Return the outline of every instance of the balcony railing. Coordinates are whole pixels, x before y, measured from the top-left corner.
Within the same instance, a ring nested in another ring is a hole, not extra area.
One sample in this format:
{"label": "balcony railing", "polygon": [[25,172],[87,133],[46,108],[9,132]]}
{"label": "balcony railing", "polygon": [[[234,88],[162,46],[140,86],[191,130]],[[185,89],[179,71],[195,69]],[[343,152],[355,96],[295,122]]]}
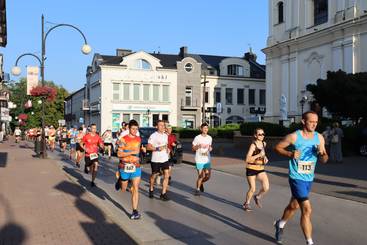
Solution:
{"label": "balcony railing", "polygon": [[196,110],[200,108],[201,108],[201,106],[198,100],[199,99],[191,99],[190,101],[185,99],[181,99],[181,110]]}

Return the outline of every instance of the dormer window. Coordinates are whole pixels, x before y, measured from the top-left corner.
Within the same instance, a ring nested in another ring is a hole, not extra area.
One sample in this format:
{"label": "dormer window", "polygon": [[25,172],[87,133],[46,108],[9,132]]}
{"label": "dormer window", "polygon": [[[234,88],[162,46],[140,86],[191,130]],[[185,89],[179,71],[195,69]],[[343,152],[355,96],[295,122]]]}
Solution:
{"label": "dormer window", "polygon": [[284,22],[284,4],[283,2],[279,2],[277,5],[278,13],[278,22],[279,24]]}
{"label": "dormer window", "polygon": [[227,66],[227,74],[231,76],[244,76],[244,67],[239,65],[233,64]]}
{"label": "dormer window", "polygon": [[151,70],[151,66],[149,62],[143,59],[140,59],[136,61],[136,67],[134,68],[146,70]]}

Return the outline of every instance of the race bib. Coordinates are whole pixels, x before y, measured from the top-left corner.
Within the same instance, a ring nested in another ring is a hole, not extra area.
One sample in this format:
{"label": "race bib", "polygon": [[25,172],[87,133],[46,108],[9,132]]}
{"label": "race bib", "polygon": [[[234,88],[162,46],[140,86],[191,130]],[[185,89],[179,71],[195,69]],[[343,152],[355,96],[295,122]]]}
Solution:
{"label": "race bib", "polygon": [[314,170],[315,164],[314,162],[310,161],[298,161],[298,173],[303,174],[312,174]]}
{"label": "race bib", "polygon": [[133,164],[125,164],[124,167],[124,172],[127,173],[134,173],[136,170],[136,166]]}
{"label": "race bib", "polygon": [[96,153],[91,153],[90,156],[90,160],[94,160],[98,158],[98,154]]}

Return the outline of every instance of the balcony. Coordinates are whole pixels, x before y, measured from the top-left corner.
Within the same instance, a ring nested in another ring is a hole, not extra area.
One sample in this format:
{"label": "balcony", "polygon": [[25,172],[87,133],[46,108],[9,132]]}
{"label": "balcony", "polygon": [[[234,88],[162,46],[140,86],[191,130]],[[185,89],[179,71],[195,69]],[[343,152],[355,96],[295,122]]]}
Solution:
{"label": "balcony", "polygon": [[198,101],[198,99],[193,99],[189,100],[189,99],[184,100],[186,99],[181,99],[181,110],[184,111],[196,111],[201,108],[201,104]]}

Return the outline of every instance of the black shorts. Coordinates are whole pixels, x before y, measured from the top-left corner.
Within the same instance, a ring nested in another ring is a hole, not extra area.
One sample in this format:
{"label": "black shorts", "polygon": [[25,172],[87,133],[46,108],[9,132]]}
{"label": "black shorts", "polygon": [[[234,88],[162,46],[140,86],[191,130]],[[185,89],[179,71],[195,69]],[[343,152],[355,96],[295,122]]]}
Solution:
{"label": "black shorts", "polygon": [[49,136],[45,136],[45,140],[46,138],[48,141]]}
{"label": "black shorts", "polygon": [[109,146],[109,144],[112,148],[113,144],[111,143],[104,143],[104,146]]}
{"label": "black shorts", "polygon": [[89,156],[85,156],[84,161],[85,159],[85,165],[88,167],[92,165],[92,164],[97,162],[98,164],[98,158],[93,160],[92,159],[91,161]]}
{"label": "black shorts", "polygon": [[152,174],[159,173],[163,170],[166,170],[170,168],[170,162],[167,161],[167,162],[160,163],[152,162],[151,163]]}
{"label": "black shorts", "polygon": [[246,169],[246,176],[257,176],[259,174],[263,172],[265,172],[265,170],[255,170],[247,168]]}
{"label": "black shorts", "polygon": [[80,143],[76,143],[76,150],[82,152],[84,152],[84,150],[80,145]]}

